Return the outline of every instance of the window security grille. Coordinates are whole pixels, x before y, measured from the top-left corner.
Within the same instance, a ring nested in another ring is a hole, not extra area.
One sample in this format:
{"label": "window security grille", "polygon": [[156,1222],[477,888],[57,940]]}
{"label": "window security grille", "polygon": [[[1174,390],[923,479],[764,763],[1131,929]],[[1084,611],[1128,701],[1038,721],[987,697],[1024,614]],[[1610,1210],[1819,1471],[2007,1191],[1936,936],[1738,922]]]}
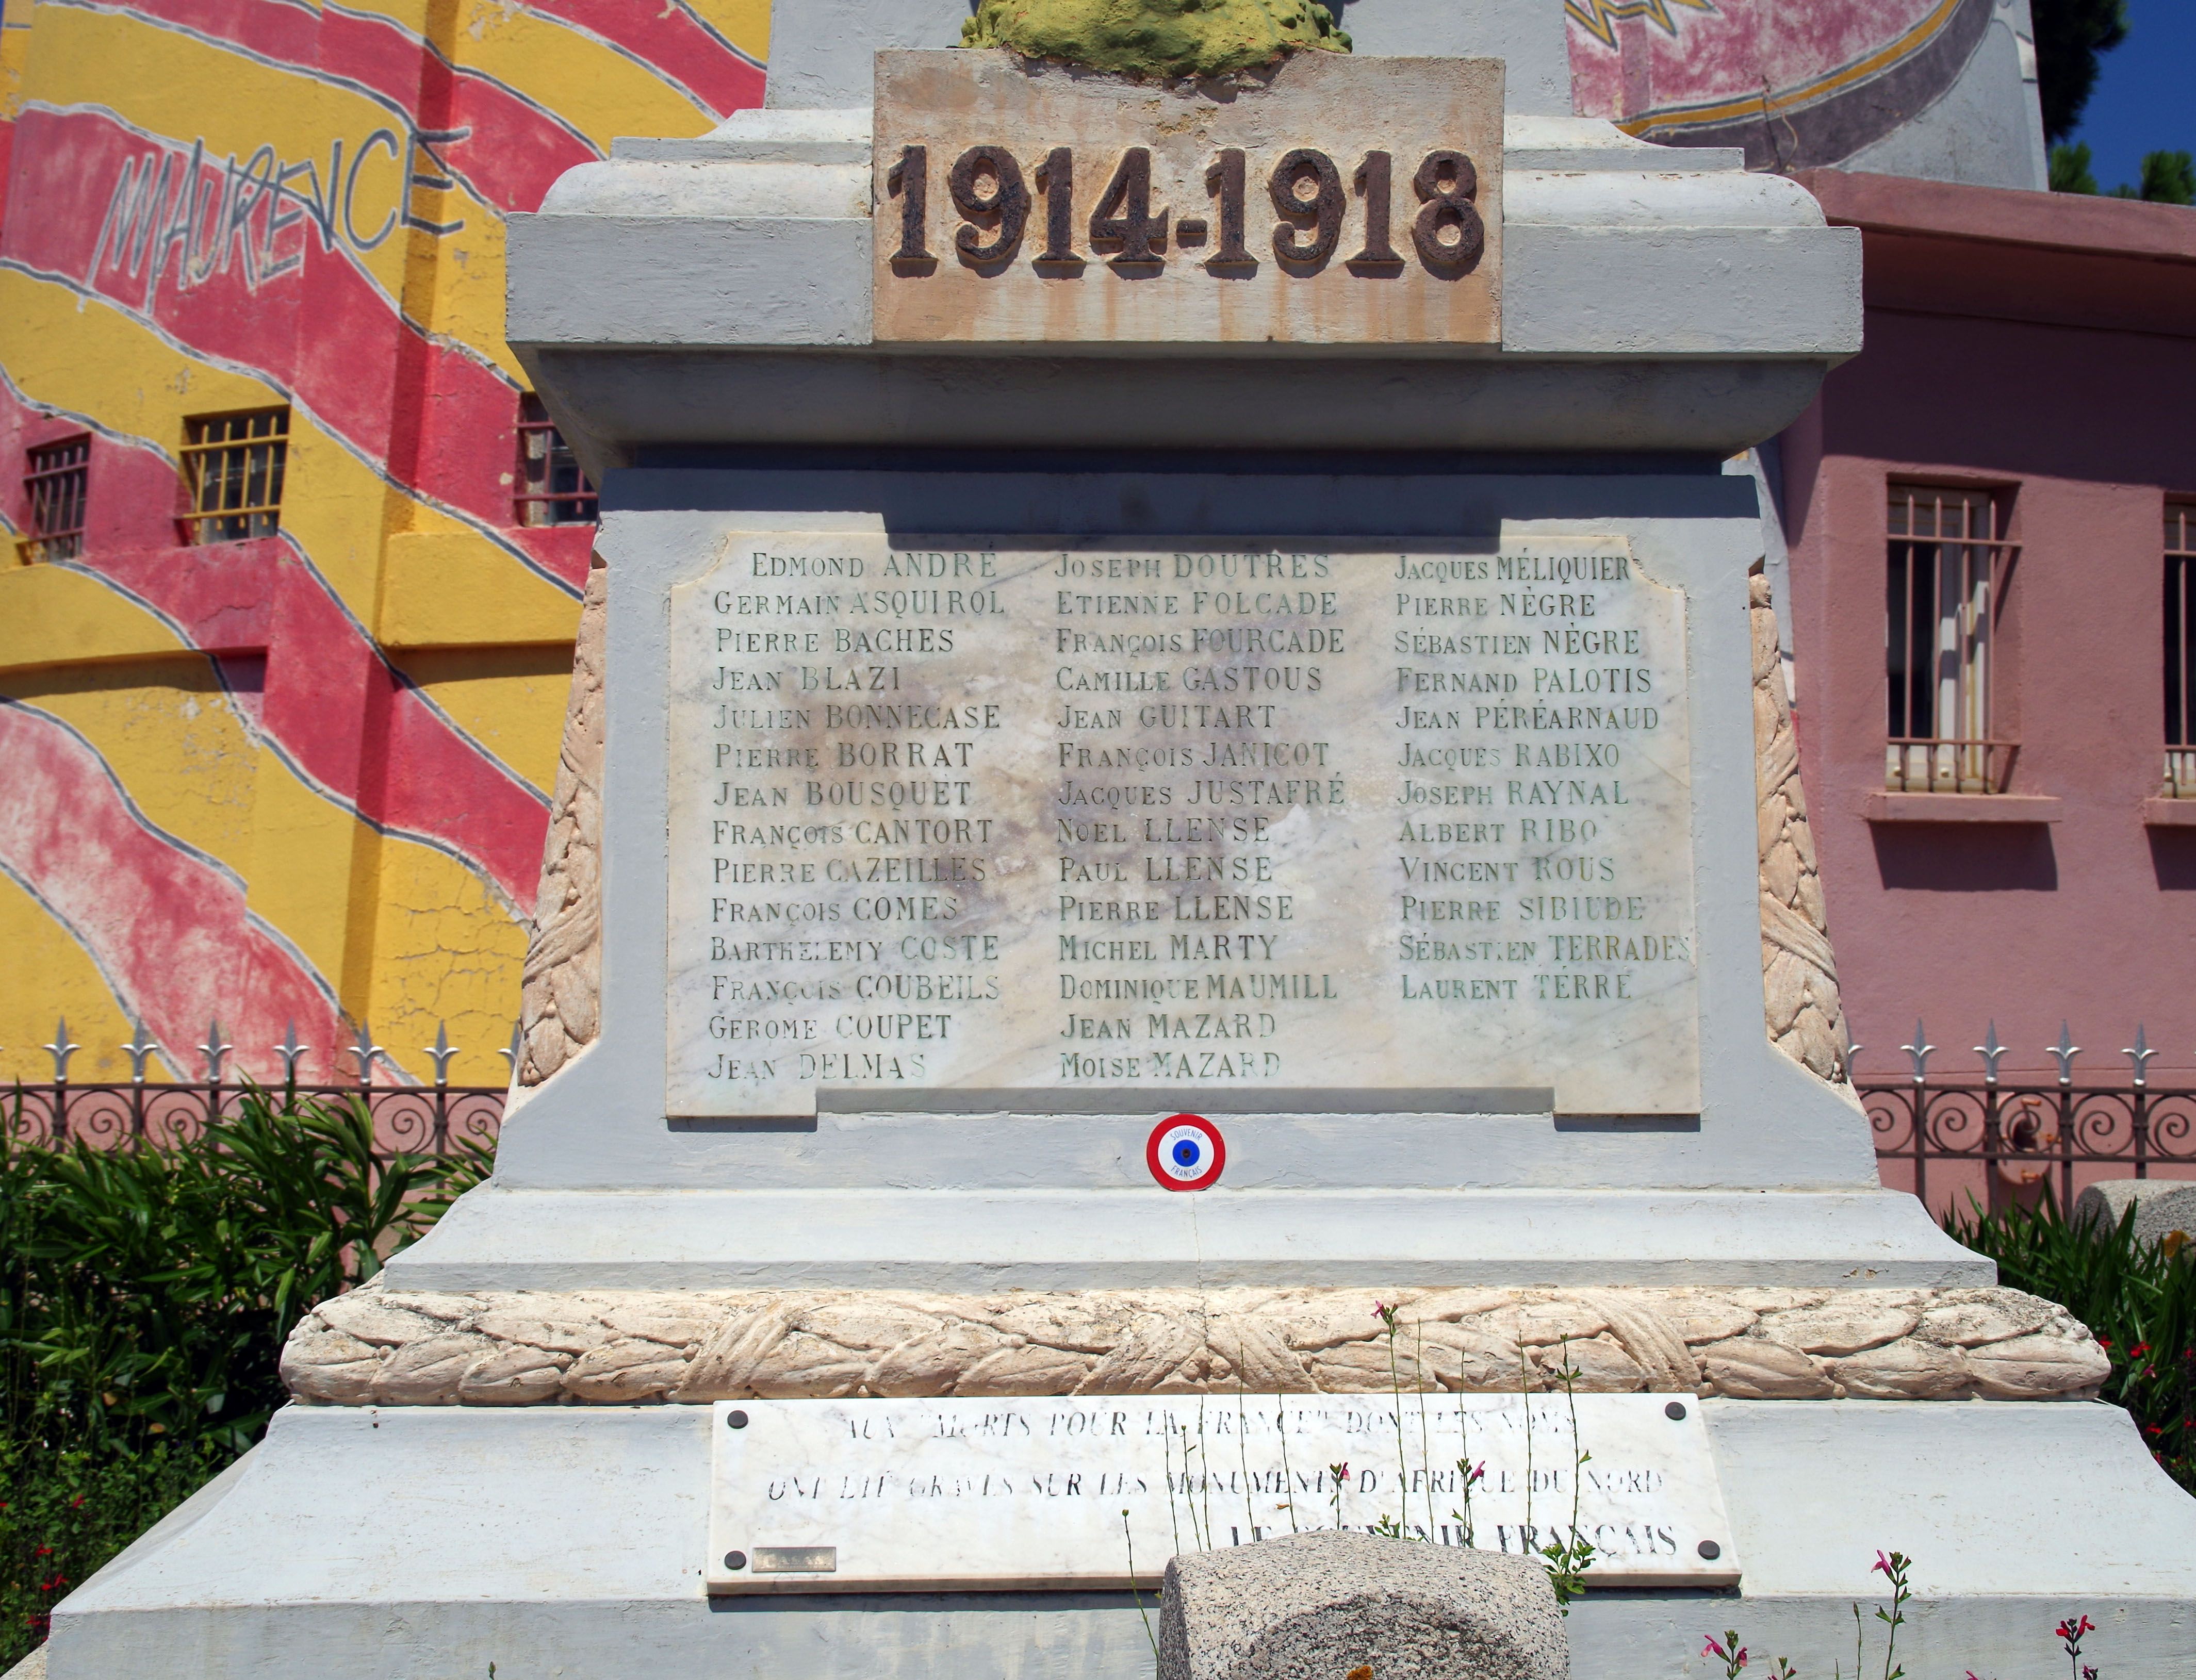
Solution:
{"label": "window security grille", "polygon": [[513,499],[519,524],[526,527],[594,522],[598,517],[598,499],[570,448],[561,437],[538,395],[523,395],[518,430],[518,489]]}
{"label": "window security grille", "polygon": [[1991,493],[1894,484],[1889,491],[1887,652],[1888,704],[1886,786],[1890,791],[1983,794],[2004,792],[2018,744],[1996,736],[1993,728],[1994,635],[2013,546],[2003,540],[2001,510]]}
{"label": "window security grille", "polygon": [[2164,793],[2167,797],[2196,799],[2196,503],[2167,505],[2164,519],[2164,669],[2166,719]]}
{"label": "window security grille", "polygon": [[199,545],[272,535],[279,529],[290,411],[286,407],[188,419],[182,463],[188,510],[179,520],[186,542]]}
{"label": "window security grille", "polygon": [[73,559],[83,552],[90,438],[87,433],[29,450],[25,482],[29,520],[28,534],[20,542],[21,557],[26,563]]}

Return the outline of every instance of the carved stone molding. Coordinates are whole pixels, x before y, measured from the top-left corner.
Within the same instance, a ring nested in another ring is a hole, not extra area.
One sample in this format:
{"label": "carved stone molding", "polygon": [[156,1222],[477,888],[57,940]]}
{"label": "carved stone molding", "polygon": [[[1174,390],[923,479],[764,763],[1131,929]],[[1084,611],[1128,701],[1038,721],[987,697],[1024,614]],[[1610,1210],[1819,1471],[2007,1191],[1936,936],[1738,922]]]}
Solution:
{"label": "carved stone molding", "polygon": [[[280,1360],[283,1379],[299,1400],[353,1406],[698,1403],[738,1398],[994,1396],[1157,1393],[1378,1393],[1392,1383],[1479,1392],[1552,1388],[1567,1361],[1581,1392],[1691,1392],[1747,1399],[2087,1399],[2109,1375],[2109,1360],[2083,1327],[2056,1304],[2008,1289],[1807,1290],[1759,1288],[1107,1290],[962,1296],[908,1291],[835,1290],[427,1294],[368,1287],[323,1302],[296,1326]],[[1392,1345],[1374,1308],[1381,1302],[1401,1308]]]}
{"label": "carved stone molding", "polygon": [[1827,1081],[1846,1080],[1845,1048],[1847,1042],[1818,869],[1800,777],[1797,741],[1783,682],[1779,638],[1767,578],[1758,570],[1749,577],[1762,948],[1767,1033],[1777,1048]]}
{"label": "carved stone molding", "polygon": [[521,1024],[523,1048],[517,1075],[521,1085],[538,1085],[595,1038],[599,1028],[601,795],[605,736],[604,678],[608,571],[599,555],[592,557],[575,639],[573,673],[532,933],[523,971]]}

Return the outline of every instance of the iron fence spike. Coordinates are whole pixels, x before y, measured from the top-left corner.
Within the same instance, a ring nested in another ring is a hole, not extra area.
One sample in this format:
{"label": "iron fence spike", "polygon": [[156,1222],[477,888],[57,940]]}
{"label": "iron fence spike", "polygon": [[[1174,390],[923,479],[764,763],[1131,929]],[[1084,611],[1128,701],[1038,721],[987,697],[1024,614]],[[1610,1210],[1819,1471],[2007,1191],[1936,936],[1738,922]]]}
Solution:
{"label": "iron fence spike", "polygon": [[232,1043],[223,1042],[217,1017],[210,1021],[208,1036],[205,1042],[199,1048],[207,1064],[209,1084],[222,1083],[222,1064],[227,1055],[234,1047]]}
{"label": "iron fence spike", "polygon": [[1937,1047],[1928,1042],[1922,1019],[1917,1017],[1913,1042],[1899,1047],[1909,1054],[1913,1063],[1913,1077],[1916,1083],[1922,1083],[1926,1078],[1927,1059]]}
{"label": "iron fence spike", "polygon": [[2138,1088],[2143,1088],[2147,1082],[2147,1063],[2158,1054],[2157,1050],[2147,1046],[2146,1029],[2140,1022],[2134,1045],[2123,1048],[2122,1054],[2129,1055],[2134,1065],[2134,1084]]}
{"label": "iron fence spike", "polygon": [[509,1045],[495,1053],[506,1058],[509,1066],[509,1083],[516,1082],[524,1048],[522,1023],[514,1019]]}
{"label": "iron fence spike", "polygon": [[139,1019],[134,1025],[133,1038],[120,1047],[130,1059],[133,1084],[145,1083],[147,1060],[159,1048],[157,1042],[151,1040],[142,1020]]}
{"label": "iron fence spike", "polygon": [[297,1083],[297,1065],[310,1047],[299,1044],[297,1036],[295,1021],[293,1017],[287,1022],[285,1040],[272,1048],[274,1053],[283,1060],[283,1078],[287,1084]]}
{"label": "iron fence spike", "polygon": [[354,1045],[347,1051],[357,1059],[359,1081],[362,1084],[369,1083],[374,1059],[386,1057],[384,1049],[373,1042],[369,1021],[361,1019]]}
{"label": "iron fence spike", "polygon": [[1998,1081],[1998,1062],[2007,1052],[2007,1048],[1998,1043],[1996,1034],[1994,1019],[1988,1024],[1985,1042],[1974,1048],[1976,1053],[1983,1056],[1985,1062],[1985,1084],[1995,1086]]}
{"label": "iron fence spike", "polygon": [[2048,1052],[2056,1059],[2059,1064],[2059,1082],[2063,1086],[2071,1085],[2072,1059],[2080,1053],[2081,1048],[2072,1043],[2068,1023],[2062,1018],[2062,1029],[2059,1045],[2048,1048]]}
{"label": "iron fence spike", "polygon": [[438,1031],[435,1045],[423,1048],[423,1053],[433,1059],[436,1072],[436,1083],[439,1086],[448,1084],[448,1065],[457,1052],[448,1042],[446,1022],[438,1022]]}
{"label": "iron fence spike", "polygon": [[68,1061],[81,1047],[70,1040],[64,1016],[58,1017],[55,1040],[44,1047],[55,1064],[55,1083],[59,1084],[66,1082]]}

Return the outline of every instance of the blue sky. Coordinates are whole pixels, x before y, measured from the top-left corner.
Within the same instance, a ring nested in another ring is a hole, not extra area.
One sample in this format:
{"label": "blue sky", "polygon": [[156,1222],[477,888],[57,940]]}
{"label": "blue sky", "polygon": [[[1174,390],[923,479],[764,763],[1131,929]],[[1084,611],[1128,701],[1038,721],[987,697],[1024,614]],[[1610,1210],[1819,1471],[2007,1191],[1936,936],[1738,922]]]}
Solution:
{"label": "blue sky", "polygon": [[2142,154],[2158,149],[2196,151],[2196,0],[2127,0],[2130,28],[2125,43],[2101,58],[2100,77],[2075,140],[2092,147],[2094,174],[2102,189],[2137,182]]}

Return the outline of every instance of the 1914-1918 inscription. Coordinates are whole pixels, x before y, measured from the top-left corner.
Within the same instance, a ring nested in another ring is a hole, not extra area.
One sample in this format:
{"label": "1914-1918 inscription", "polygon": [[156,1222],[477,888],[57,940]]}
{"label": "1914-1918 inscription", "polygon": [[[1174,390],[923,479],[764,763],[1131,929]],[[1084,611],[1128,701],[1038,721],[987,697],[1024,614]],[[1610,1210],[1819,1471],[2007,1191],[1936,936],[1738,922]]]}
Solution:
{"label": "1914-1918 inscription", "polygon": [[812,1114],[821,1091],[945,1109],[998,1097],[1053,1110],[1170,1103],[1222,1108],[1346,1088],[1402,1106],[1536,1106],[1581,1113],[1696,1112],[1698,1078],[1683,597],[1647,576],[1620,540],[1512,537],[1494,551],[1080,541],[1047,550],[945,540],[899,546],[879,534],[732,535],[711,572],[673,591],[667,1111],[673,1116]]}
{"label": "1914-1918 inscription", "polygon": [[877,340],[1348,341],[1477,344],[1500,342],[1502,64],[1494,60],[1355,60],[1326,53],[1300,54],[1243,84],[1148,84],[1085,76],[997,51],[879,53],[875,119],[875,331]]}

